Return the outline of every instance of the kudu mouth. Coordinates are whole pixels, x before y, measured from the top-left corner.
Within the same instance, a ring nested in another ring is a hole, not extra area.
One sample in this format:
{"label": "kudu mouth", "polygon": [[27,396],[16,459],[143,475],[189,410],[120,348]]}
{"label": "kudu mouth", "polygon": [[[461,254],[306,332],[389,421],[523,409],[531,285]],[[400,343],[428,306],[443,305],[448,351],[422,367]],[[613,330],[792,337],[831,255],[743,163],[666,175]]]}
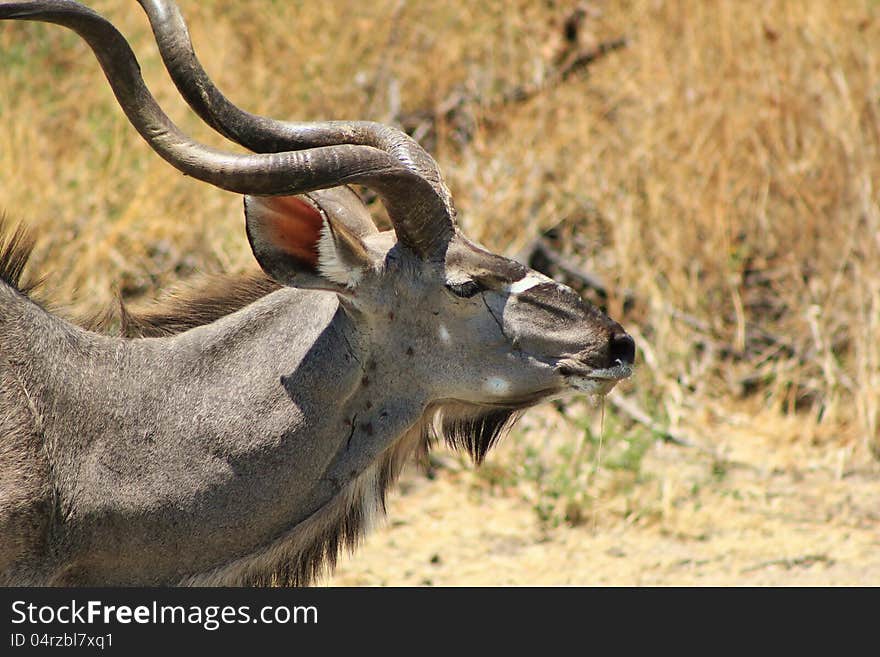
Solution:
{"label": "kudu mouth", "polygon": [[635,353],[635,343],[629,335],[623,332],[613,335],[610,341],[606,364],[602,367],[595,367],[578,358],[568,358],[561,360],[557,366],[557,373],[562,376],[567,384],[577,390],[595,395],[605,395],[620,381],[632,376]]}
{"label": "kudu mouth", "polygon": [[567,385],[579,391],[594,395],[604,395],[611,391],[618,382],[633,375],[633,364],[619,360],[614,366],[598,369],[591,368],[577,361],[565,360],[557,367],[557,371],[564,379]]}

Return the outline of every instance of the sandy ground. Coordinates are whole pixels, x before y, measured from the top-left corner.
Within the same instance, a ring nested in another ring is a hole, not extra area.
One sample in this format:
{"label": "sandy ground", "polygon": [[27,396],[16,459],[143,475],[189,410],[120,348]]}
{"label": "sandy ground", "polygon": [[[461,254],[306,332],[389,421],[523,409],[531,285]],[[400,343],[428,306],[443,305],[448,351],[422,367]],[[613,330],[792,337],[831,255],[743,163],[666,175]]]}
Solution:
{"label": "sandy ground", "polygon": [[[764,459],[756,449],[750,463],[740,453],[723,476],[711,476],[712,463],[705,456],[691,449],[656,443],[644,460],[645,481],[626,495],[611,495],[604,510],[576,526],[564,523],[551,527],[542,524],[521,490],[491,488],[471,468],[460,467],[450,456],[431,479],[414,468],[404,474],[396,491],[389,496],[387,522],[371,534],[355,554],[342,559],[334,575],[323,582],[333,586],[654,585],[834,585],[880,585],[880,466],[869,457],[857,463],[835,447],[798,448],[797,459],[778,450]],[[626,513],[625,506],[641,505],[643,513]]]}

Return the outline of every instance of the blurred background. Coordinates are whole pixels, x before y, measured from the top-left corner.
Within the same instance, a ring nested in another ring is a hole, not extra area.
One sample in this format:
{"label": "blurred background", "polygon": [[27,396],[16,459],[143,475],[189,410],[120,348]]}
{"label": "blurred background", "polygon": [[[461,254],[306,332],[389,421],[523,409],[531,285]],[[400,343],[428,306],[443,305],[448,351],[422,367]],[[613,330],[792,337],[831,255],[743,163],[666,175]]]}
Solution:
{"label": "blurred background", "polygon": [[[479,469],[444,448],[405,477],[389,501],[388,520],[327,584],[880,584],[880,4],[875,0],[828,2],[525,1],[435,2],[416,0],[300,2],[181,0],[197,52],[210,75],[235,103],[252,112],[293,120],[368,119],[397,124],[414,136],[437,158],[453,193],[465,233],[494,250],[520,258],[575,287],[625,326],[639,345],[636,374],[599,405],[580,399],[532,409]],[[2,23],[0,35],[0,212],[35,229],[40,237],[31,269],[48,276],[40,296],[71,313],[90,312],[121,297],[136,307],[200,273],[255,268],[244,234],[240,198],[181,176],[150,151],[124,119],[89,49],[71,32],[50,24]],[[204,142],[232,149],[188,111],[167,77],[138,4],[105,1],[89,3],[130,38],[150,88],[178,125]]]}

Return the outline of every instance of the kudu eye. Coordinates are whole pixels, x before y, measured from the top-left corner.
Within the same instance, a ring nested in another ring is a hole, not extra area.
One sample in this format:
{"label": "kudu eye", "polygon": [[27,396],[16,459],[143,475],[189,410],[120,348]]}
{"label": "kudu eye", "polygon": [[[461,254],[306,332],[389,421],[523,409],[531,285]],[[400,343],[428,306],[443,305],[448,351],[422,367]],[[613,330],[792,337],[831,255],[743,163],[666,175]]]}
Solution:
{"label": "kudu eye", "polygon": [[459,283],[448,283],[444,286],[454,295],[461,298],[470,298],[480,292],[484,291],[485,289],[478,281],[469,280]]}

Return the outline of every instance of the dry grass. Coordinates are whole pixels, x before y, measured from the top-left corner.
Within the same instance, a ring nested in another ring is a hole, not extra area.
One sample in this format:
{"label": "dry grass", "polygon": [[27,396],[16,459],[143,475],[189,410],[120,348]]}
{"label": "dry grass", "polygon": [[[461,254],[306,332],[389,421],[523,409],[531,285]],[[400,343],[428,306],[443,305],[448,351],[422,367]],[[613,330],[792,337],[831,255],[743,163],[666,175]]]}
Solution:
{"label": "dry grass", "polygon": [[[880,51],[880,5],[874,0],[846,2],[497,2],[442,3],[389,0],[289,3],[253,2],[183,2],[198,53],[223,90],[250,111],[298,119],[361,118],[388,120],[396,114],[433,109],[458,92],[464,99],[459,115],[438,117],[435,152],[456,198],[465,231],[500,251],[516,252],[541,230],[559,224],[569,255],[604,278],[612,292],[607,308],[638,338],[640,370],[625,387],[658,421],[731,458],[783,468],[812,459],[844,476],[880,449]],[[81,308],[111,301],[116,286],[130,299],[149,298],[199,269],[237,270],[252,266],[242,228],[239,198],[182,177],[153,155],[126,123],[88,50],[70,33],[53,25],[0,24],[0,207],[43,233],[35,265],[52,272],[50,294]],[[499,103],[512,88],[544,79],[563,44],[561,23],[577,6],[588,10],[578,36],[581,47],[626,35],[628,44],[577,75],[521,103]],[[129,36],[158,100],[184,128],[216,146],[223,142],[193,120],[166,79],[139,7],[106,1],[93,3]],[[620,480],[603,478],[601,463],[582,477],[613,518],[663,511],[662,480],[649,483],[643,496],[619,493]],[[521,477],[528,450],[572,438],[557,419],[540,416],[498,460],[504,476]],[[615,419],[614,431],[632,441],[634,429]]]}

